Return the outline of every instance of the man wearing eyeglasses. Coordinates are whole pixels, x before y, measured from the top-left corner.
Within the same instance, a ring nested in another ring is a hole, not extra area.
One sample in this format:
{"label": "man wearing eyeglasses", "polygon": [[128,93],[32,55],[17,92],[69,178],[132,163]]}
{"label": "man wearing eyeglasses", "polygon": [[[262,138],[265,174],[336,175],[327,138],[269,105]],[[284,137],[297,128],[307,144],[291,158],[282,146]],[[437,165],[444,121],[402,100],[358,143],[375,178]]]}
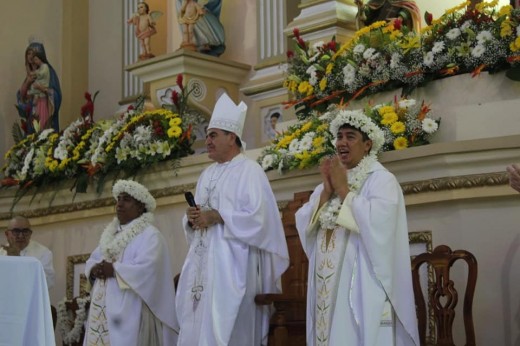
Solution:
{"label": "man wearing eyeglasses", "polygon": [[29,220],[27,218],[20,216],[16,216],[11,219],[5,232],[8,243],[8,245],[0,245],[0,255],[36,257],[42,264],[46,277],[47,285],[49,290],[53,287],[55,275],[53,265],[53,256],[51,251],[43,245],[31,239],[32,232]]}

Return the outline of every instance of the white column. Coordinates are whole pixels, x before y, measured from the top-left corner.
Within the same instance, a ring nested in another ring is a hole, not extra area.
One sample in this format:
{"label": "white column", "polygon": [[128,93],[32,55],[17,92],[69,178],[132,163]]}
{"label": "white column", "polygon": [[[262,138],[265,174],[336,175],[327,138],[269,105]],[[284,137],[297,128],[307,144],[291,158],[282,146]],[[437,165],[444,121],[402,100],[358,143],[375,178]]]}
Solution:
{"label": "white column", "polygon": [[[123,46],[124,54],[123,52],[124,66],[128,66],[137,62],[139,54],[139,43],[135,36],[135,26],[126,23],[129,18],[136,12],[139,0],[126,0],[123,5],[123,12],[124,32],[123,37],[124,41]],[[123,99],[141,94],[143,91],[143,84],[138,77],[134,76],[128,71],[123,71]]]}
{"label": "white column", "polygon": [[259,61],[280,55],[285,53],[286,48],[284,30],[286,23],[285,0],[258,0],[258,6],[259,40],[260,44],[259,55]]}

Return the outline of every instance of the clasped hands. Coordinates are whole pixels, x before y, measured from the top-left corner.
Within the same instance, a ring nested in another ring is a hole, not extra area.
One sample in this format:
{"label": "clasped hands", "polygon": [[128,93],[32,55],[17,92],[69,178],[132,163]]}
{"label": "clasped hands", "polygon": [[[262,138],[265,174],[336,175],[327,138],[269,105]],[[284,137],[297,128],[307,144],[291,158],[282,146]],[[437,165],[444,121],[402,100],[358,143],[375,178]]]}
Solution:
{"label": "clasped hands", "polygon": [[341,200],[345,199],[349,191],[348,180],[348,170],[341,162],[338,156],[324,158],[320,165],[320,171],[323,182],[324,189],[323,190],[320,197],[320,206],[332,198],[335,193]]}
{"label": "clasped hands", "polygon": [[186,215],[193,229],[206,229],[218,223],[223,223],[223,220],[217,210],[213,209],[206,210],[202,210],[198,207],[188,207],[186,211]]}
{"label": "clasped hands", "polygon": [[92,267],[90,274],[91,277],[97,279],[101,279],[103,280],[115,276],[115,273],[114,268],[112,263],[108,262],[107,262],[103,260],[102,262],[98,263]]}

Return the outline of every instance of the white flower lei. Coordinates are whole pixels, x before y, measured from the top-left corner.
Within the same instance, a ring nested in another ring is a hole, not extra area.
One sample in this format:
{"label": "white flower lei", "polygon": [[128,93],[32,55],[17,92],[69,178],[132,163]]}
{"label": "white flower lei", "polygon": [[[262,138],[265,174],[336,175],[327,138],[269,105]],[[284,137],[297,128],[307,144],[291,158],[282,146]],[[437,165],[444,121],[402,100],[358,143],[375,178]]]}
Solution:
{"label": "white flower lei", "polygon": [[[363,158],[356,167],[348,171],[348,182],[350,191],[358,193],[367,178],[373,163],[377,162],[377,158],[375,154],[370,154]],[[322,228],[331,230],[335,228],[338,215],[342,205],[342,202],[338,196],[331,199],[325,209],[320,213],[319,220]]]}
{"label": "white flower lei", "polygon": [[64,299],[58,303],[57,316],[57,324],[58,324],[63,343],[66,344],[70,344],[79,342],[81,337],[82,329],[87,318],[86,305],[90,301],[90,297],[88,296],[84,298],[78,297],[76,300],[78,306],[78,310],[76,310],[76,316],[73,323],[69,317],[66,308],[66,303],[70,303],[73,301]]}
{"label": "white flower lei", "polygon": [[129,228],[123,231],[118,232],[120,224],[118,219],[116,218],[106,227],[100,239],[100,249],[103,256],[106,260],[111,262],[115,261],[131,241],[138,235],[143,232],[146,227],[153,221],[153,213],[146,212],[132,222]]}

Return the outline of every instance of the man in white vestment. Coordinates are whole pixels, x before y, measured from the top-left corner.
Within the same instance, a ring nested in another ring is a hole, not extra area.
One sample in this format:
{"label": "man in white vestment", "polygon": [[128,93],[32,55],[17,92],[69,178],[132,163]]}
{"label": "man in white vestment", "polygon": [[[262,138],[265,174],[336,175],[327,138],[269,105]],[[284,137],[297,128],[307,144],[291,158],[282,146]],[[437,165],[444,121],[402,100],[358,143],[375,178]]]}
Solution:
{"label": "man in white vestment", "polygon": [[241,139],[247,108],[243,102],[238,106],[224,93],[217,102],[208,127],[206,138],[208,156],[216,162],[202,172],[197,184],[195,199],[197,206],[187,208],[183,223],[189,246],[189,251],[181,272],[176,299],[177,314],[180,325],[179,346],[218,345],[256,346],[267,343],[270,313],[268,308],[255,305],[254,299],[256,294],[281,292],[281,275],[287,269],[289,262],[287,246],[277,204],[268,180],[259,164],[243,155]]}
{"label": "man in white vestment", "polygon": [[55,277],[55,273],[53,265],[53,254],[48,248],[36,241],[31,239],[32,231],[30,223],[28,219],[22,216],[15,216],[10,220],[5,234],[9,245],[0,246],[0,255],[21,256],[34,257],[40,261],[43,267],[45,273],[47,285],[49,290],[54,286]]}
{"label": "man in white vestment", "polygon": [[86,263],[85,274],[94,283],[91,292],[91,301],[86,328],[84,345],[117,345],[168,346],[176,344],[178,329],[175,311],[175,295],[170,257],[165,239],[157,228],[152,225],[154,210],[156,206],[155,199],[143,185],[131,180],[118,180],[113,187],[113,196],[117,200],[116,207],[117,216],[105,229],[101,236],[100,242]]}
{"label": "man in white vestment", "polygon": [[384,142],[384,134],[361,110],[353,111],[336,109],[329,112],[330,130],[334,137],[337,155],[324,160],[320,166],[322,183],[316,187],[308,202],[296,212],[296,224],[303,247],[309,259],[307,310],[307,345],[373,346],[378,345],[419,345],[419,341],[411,276],[411,268],[405,207],[402,191],[395,177],[377,161],[377,154]]}

